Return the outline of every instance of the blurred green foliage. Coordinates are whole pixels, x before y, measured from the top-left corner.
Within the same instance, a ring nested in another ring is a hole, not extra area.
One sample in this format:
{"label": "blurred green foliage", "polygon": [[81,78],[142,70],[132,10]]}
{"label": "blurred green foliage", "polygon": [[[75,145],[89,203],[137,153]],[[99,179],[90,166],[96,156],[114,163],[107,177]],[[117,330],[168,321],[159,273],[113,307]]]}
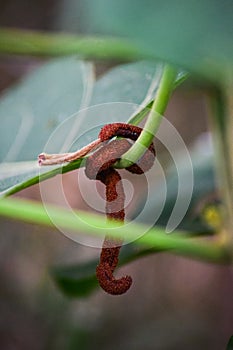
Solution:
{"label": "blurred green foliage", "polygon": [[173,63],[195,72],[209,78],[218,83],[229,74],[229,69],[232,73],[233,51],[232,39],[233,35],[233,23],[232,19],[233,7],[233,2],[226,0],[221,1],[215,0],[207,0],[203,1],[197,0],[171,0],[167,1],[157,0],[148,0],[144,1],[136,0],[99,0],[95,1],[87,0],[85,2],[88,21],[91,32],[105,34],[111,34],[114,36],[127,38],[132,42],[146,55]]}

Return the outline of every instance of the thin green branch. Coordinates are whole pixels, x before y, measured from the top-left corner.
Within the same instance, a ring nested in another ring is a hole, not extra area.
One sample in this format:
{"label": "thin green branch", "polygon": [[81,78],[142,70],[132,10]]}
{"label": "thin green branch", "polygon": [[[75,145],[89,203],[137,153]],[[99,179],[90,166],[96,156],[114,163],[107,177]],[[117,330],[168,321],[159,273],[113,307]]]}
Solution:
{"label": "thin green branch", "polygon": [[[146,116],[152,108],[152,106],[157,109],[158,107],[154,105],[155,101],[155,99],[153,99],[144,107],[137,113],[131,117],[130,118],[127,122],[127,123],[135,125],[138,125]],[[176,77],[173,84],[173,90],[174,90],[180,85],[189,77],[189,73],[185,71],[181,70],[176,76]],[[164,112],[166,107],[165,105]],[[171,90],[170,95],[172,92]],[[155,97],[158,98],[159,96]]]}
{"label": "thin green branch", "polygon": [[42,203],[13,198],[0,199],[0,215],[7,217],[24,221],[31,223],[43,224],[44,225],[53,226],[53,222],[60,227],[66,230],[71,230],[75,232],[80,232],[102,237],[106,235],[106,230],[108,230],[108,235],[114,238],[120,238],[124,237],[125,241],[129,242],[134,241],[134,243],[143,247],[154,248],[161,250],[168,250],[174,253],[209,261],[221,263],[230,263],[230,258],[227,250],[213,241],[206,241],[198,239],[197,240],[184,238],[183,234],[177,234],[167,235],[162,228],[155,227],[148,230],[147,226],[141,224],[129,223],[126,222],[122,227],[118,222],[110,221],[106,222],[102,216],[84,212],[70,211],[46,204],[46,211]]}
{"label": "thin green branch", "polygon": [[72,171],[84,166],[85,164],[84,159],[86,158],[81,158],[79,159],[69,163],[66,165],[62,165],[54,169],[50,170],[46,172],[33,177],[10,188],[4,192],[2,196],[3,198],[12,195],[25,189],[41,182],[51,178],[57,175],[64,174],[68,172]]}
{"label": "thin green branch", "polygon": [[127,122],[128,124],[137,125],[143,120],[151,109],[154,102],[154,100],[151,101],[135,115],[132,116]]}
{"label": "thin green branch", "polygon": [[129,42],[123,39],[118,39],[110,37],[84,37],[69,34],[59,33],[53,33],[24,30],[2,28],[0,31],[0,53],[3,54],[29,55],[34,56],[53,56],[76,55],[87,58],[110,60],[108,59],[133,60],[138,59],[142,57],[139,50],[138,50]]}
{"label": "thin green branch", "polygon": [[159,88],[157,92],[156,97],[151,107],[151,111],[147,119],[146,123],[140,136],[129,150],[122,156],[120,161],[116,165],[117,167],[122,168],[128,167],[130,165],[137,162],[137,161],[145,152],[153,140],[154,136],[158,129],[160,124],[171,94],[174,88],[174,84],[177,76],[177,72],[174,68],[169,65],[165,65]]}

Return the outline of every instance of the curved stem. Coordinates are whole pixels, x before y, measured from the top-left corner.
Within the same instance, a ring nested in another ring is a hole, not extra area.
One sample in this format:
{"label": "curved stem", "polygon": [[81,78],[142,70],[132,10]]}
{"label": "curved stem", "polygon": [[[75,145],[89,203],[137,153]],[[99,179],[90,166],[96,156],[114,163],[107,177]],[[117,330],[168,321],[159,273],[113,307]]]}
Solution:
{"label": "curved stem", "polygon": [[156,97],[152,105],[151,110],[143,130],[141,134],[130,150],[123,155],[120,161],[116,163],[116,167],[123,168],[127,167],[137,162],[138,159],[142,156],[153,140],[154,136],[158,129],[160,124],[171,94],[174,88],[174,83],[177,75],[177,71],[169,65],[165,65],[159,88],[157,92]]}

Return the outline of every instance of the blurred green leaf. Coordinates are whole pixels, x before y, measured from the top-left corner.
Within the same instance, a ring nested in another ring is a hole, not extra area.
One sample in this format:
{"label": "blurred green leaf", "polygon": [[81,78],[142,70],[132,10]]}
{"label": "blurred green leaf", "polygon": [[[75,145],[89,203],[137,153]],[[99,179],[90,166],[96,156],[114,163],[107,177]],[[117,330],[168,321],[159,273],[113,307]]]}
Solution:
{"label": "blurred green leaf", "polygon": [[[100,259],[94,259],[90,261],[72,265],[66,266],[55,267],[51,269],[51,274],[57,285],[61,290],[65,294],[70,297],[86,297],[98,287],[98,282],[95,275],[96,266],[98,265]],[[132,245],[122,246],[121,250],[118,267],[144,256],[155,253],[161,251],[158,249],[139,249]]]}
{"label": "blurred green leaf", "polygon": [[95,270],[98,263],[97,258],[96,260],[71,266],[53,268],[51,271],[52,276],[56,284],[61,290],[65,294],[70,297],[85,297],[89,295],[98,285],[98,283],[95,274]]}
{"label": "blurred green leaf", "polygon": [[226,350],[233,350],[233,336],[231,336],[227,346]]}
{"label": "blurred green leaf", "polygon": [[[0,102],[0,108],[1,128],[0,135],[1,139],[0,160],[6,162],[31,160],[36,159],[38,154],[42,151],[48,139],[55,129],[68,117],[82,108],[83,100],[85,97],[85,91],[88,87],[89,82],[92,78],[92,66],[88,63],[79,61],[75,58],[64,58],[52,60],[34,71],[25,78],[19,84],[5,92],[1,97]],[[63,144],[68,131],[64,129],[59,141],[56,146],[58,151]]]}
{"label": "blurred green leaf", "polygon": [[[16,193],[22,189],[60,173],[70,171],[81,165],[75,163],[65,166],[40,168],[33,162],[21,162],[25,160],[32,160],[47,147],[46,152],[57,153],[65,146],[69,148],[72,144],[72,151],[79,148],[96,138],[100,129],[104,124],[116,121],[126,121],[138,108],[141,103],[145,104],[153,98],[159,83],[161,71],[161,66],[148,62],[140,62],[122,65],[112,69],[103,76],[96,83],[92,82],[92,66],[73,58],[54,59],[39,68],[23,80],[20,84],[6,92],[0,99],[0,115],[2,122],[0,133],[1,140],[0,159],[9,162],[1,164],[0,192],[4,191],[8,194]],[[89,105],[100,105],[80,112],[79,108],[84,108]],[[109,102],[116,102],[116,105],[105,104]],[[76,142],[71,142],[80,135]]]}
{"label": "blurred green leaf", "polygon": [[174,0],[167,1],[157,0],[149,0],[145,2],[138,0],[121,0],[117,1],[107,0],[98,0],[94,2],[85,0],[87,19],[91,32],[109,34],[122,37],[129,39],[133,43],[146,55],[176,64],[211,78],[216,81],[221,80],[224,75],[228,74],[227,69],[229,68],[232,72],[233,52],[232,38],[233,36],[233,23],[232,19],[233,7],[233,2],[228,0],[219,1],[215,0],[198,1]]}
{"label": "blurred green leaf", "polygon": [[[155,96],[160,80],[162,72],[162,65],[156,62],[142,61],[138,61],[140,62],[119,65],[109,71],[100,78],[97,81],[94,87],[91,101],[91,105],[102,103],[115,102],[123,102],[137,104],[136,108],[143,103],[145,99],[149,102]],[[128,117],[127,115],[124,120]]]}

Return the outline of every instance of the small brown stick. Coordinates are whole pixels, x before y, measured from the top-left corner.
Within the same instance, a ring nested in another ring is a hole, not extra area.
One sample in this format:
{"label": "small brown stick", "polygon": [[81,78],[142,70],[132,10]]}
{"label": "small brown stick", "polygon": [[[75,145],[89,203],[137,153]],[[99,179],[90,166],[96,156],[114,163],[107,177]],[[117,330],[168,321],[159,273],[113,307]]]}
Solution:
{"label": "small brown stick", "polygon": [[116,136],[120,136],[122,137],[129,138],[135,141],[140,134],[142,129],[136,126],[128,124],[122,123],[115,123],[111,124],[106,124],[100,131],[98,139],[94,141],[80,149],[75,152],[55,154],[41,153],[38,157],[38,162],[41,166],[61,164],[66,162],[70,162],[78,159],[97,149],[103,142],[107,141]]}
{"label": "small brown stick", "polygon": [[[109,219],[117,219],[123,222],[125,217],[124,206],[125,197],[120,175],[113,167],[114,163],[132,146],[125,138],[120,140],[115,140],[104,146],[97,151],[87,159],[85,173],[91,179],[97,179],[106,185],[106,214]],[[116,241],[107,236],[104,241],[100,258],[100,262],[96,270],[96,275],[100,285],[107,293],[114,295],[119,295],[125,293],[130,287],[132,283],[132,279],[129,275],[116,279],[113,274],[118,262],[118,258],[122,241]],[[116,123],[104,126],[100,131],[99,138],[104,141],[108,140],[115,136],[125,137],[136,140],[141,132],[141,128],[121,123]],[[155,153],[154,146],[152,143],[138,163],[126,168],[131,172],[141,174],[148,170],[153,164]]]}
{"label": "small brown stick", "polygon": [[86,146],[75,152],[59,154],[53,154],[41,153],[38,157],[38,161],[39,165],[50,165],[61,164],[66,162],[70,162],[85,156],[85,155],[99,147],[99,146],[102,142],[103,141],[99,138]]}
{"label": "small brown stick", "polygon": [[[120,175],[115,169],[111,167],[119,157],[129,149],[130,145],[128,141],[124,139],[120,140],[115,140],[101,148],[92,155],[88,157],[85,171],[88,178],[100,180],[106,187],[106,214],[109,219],[117,219],[123,222],[125,217],[124,204],[125,197]],[[128,290],[132,283],[132,278],[129,276],[125,276],[119,279],[115,279],[113,273],[117,265],[120,248],[122,244],[122,240],[114,240],[107,236],[104,241],[100,258],[100,262],[96,269],[96,275],[100,285],[106,292],[113,295],[117,295],[125,293]]]}

